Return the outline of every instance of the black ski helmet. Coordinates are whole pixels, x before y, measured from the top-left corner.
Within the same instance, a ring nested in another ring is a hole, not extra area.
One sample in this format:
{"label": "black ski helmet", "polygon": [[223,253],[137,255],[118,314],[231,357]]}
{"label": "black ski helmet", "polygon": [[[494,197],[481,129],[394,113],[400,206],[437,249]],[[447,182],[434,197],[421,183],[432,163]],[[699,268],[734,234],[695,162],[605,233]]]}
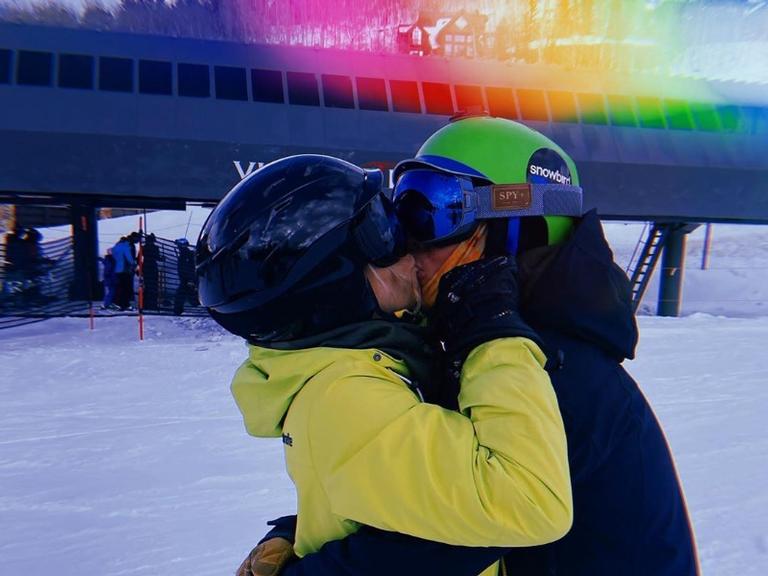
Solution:
{"label": "black ski helmet", "polygon": [[214,209],[203,227],[197,243],[196,264],[200,300],[216,321],[229,331],[261,345],[290,341],[320,333],[350,323],[370,318],[377,309],[377,303],[363,273],[368,262],[382,267],[391,264],[405,253],[405,242],[388,198],[383,193],[381,171],[363,169],[340,159],[319,155],[299,155],[281,159],[262,167],[235,186]]}

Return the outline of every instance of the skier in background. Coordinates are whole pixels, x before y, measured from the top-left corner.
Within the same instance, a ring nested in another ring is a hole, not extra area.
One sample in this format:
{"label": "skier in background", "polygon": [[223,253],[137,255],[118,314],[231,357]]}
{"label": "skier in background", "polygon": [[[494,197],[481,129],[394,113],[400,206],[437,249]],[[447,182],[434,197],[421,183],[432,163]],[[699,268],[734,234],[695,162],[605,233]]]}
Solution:
{"label": "skier in background", "polygon": [[[516,122],[488,117],[475,117],[456,120],[430,137],[412,160],[401,162],[396,169],[394,197],[399,218],[414,245],[426,308],[433,303],[442,277],[457,266],[501,254],[518,255],[522,316],[541,337],[566,429],[574,499],[574,523],[570,532],[558,542],[534,548],[488,549],[451,546],[367,527],[343,539],[328,543],[319,551],[282,567],[281,575],[296,576],[423,574],[458,576],[477,574],[477,569],[502,556],[507,574],[517,576],[693,576],[699,573],[695,541],[680,483],[662,428],[636,383],[621,366],[623,359],[633,358],[638,337],[628,278],[616,264],[594,210],[582,218],[524,216],[536,202],[550,203],[544,195],[536,198],[535,185],[554,184],[561,188],[579,184],[575,164],[562,149],[546,137]],[[292,539],[293,517],[283,517],[252,553],[238,576],[277,574],[286,560],[284,550]],[[464,192],[492,183],[500,186],[491,191],[497,201],[525,217],[491,219],[481,226]],[[455,407],[458,389],[449,377],[441,404]]]}
{"label": "skier in background", "polygon": [[164,260],[157,243],[155,234],[151,233],[145,236],[145,243],[142,251],[143,259],[142,272],[144,283],[143,308],[147,310],[157,310],[159,301],[159,261]]}
{"label": "skier in background", "polygon": [[41,291],[40,280],[49,261],[44,257],[41,243],[42,235],[36,228],[28,228],[22,240],[24,269],[24,299],[26,303],[38,304],[44,301]]}
{"label": "skier in background", "polygon": [[117,283],[116,262],[110,247],[102,260],[102,271],[104,294],[104,300],[101,309],[111,309],[114,305],[116,287]]}
{"label": "skier in background", "polygon": [[15,290],[24,291],[18,287],[23,287],[25,278],[25,270],[26,264],[25,259],[23,239],[25,231],[24,228],[16,224],[13,230],[5,235],[5,257],[3,287],[3,291],[5,295],[10,296]]}
{"label": "skier in background", "polygon": [[185,238],[180,238],[175,241],[178,253],[177,266],[178,280],[178,284],[174,299],[174,315],[181,315],[184,310],[185,303],[196,304],[195,300],[197,291],[195,284],[195,266],[194,253],[189,245],[189,241]]}
{"label": "skier in background", "polygon": [[120,309],[124,311],[130,309],[133,296],[133,278],[135,267],[135,259],[132,252],[130,239],[124,235],[112,248],[112,254],[115,260],[115,271],[117,279],[116,303]]}

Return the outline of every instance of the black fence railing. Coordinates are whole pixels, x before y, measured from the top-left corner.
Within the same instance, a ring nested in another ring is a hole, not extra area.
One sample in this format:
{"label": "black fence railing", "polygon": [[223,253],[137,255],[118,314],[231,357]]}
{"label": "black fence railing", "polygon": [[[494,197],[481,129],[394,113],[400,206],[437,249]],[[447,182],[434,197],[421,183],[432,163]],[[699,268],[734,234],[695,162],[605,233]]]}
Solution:
{"label": "black fence railing", "polygon": [[8,234],[0,249],[0,329],[46,319],[50,317],[69,315],[83,309],[83,303],[73,301],[69,298],[74,277],[74,260],[71,237],[44,243],[41,243],[35,234],[20,236]]}
{"label": "black fence railing", "polygon": [[[70,316],[137,314],[142,303],[141,311],[146,314],[173,314],[189,316],[204,316],[208,314],[198,302],[194,276],[194,250],[192,246],[151,235],[143,237],[137,252],[142,254],[142,265],[131,272],[129,293],[123,309],[103,298],[111,282],[109,275],[104,275],[104,258],[99,258],[99,278],[98,289],[91,302],[73,298],[75,279],[74,253],[72,238],[65,238],[48,242],[40,242],[37,234],[28,232],[24,235],[7,234],[0,246],[0,329],[23,325],[55,317]],[[143,302],[139,302],[140,287],[143,294]],[[112,283],[113,295],[118,287]]]}
{"label": "black fence railing", "polygon": [[143,282],[143,311],[150,313],[197,315],[207,315],[205,309],[201,307],[197,298],[194,269],[194,247],[178,241],[174,241],[149,235],[144,237],[141,247],[142,259],[140,282]]}

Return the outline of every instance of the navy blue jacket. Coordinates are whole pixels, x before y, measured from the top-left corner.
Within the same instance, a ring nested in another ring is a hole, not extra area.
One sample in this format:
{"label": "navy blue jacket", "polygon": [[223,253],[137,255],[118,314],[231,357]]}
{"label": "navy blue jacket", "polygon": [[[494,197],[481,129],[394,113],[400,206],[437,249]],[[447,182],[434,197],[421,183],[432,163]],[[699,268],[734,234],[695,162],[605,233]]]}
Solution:
{"label": "navy blue jacket", "polygon": [[366,527],[343,540],[327,543],[321,550],[287,567],[282,574],[289,576],[438,574],[442,576],[474,576],[503,554],[510,576],[691,576],[699,573],[692,531],[672,458],[660,426],[642,393],[620,364],[626,358],[633,358],[638,336],[626,274],[615,264],[597,215],[592,211],[581,220],[571,238],[562,246],[531,251],[520,258],[521,310],[528,323],[542,336],[550,362],[550,376],[559,401],[567,435],[574,501],[574,525],[562,540],[542,547],[522,549],[470,548],[446,545]]}

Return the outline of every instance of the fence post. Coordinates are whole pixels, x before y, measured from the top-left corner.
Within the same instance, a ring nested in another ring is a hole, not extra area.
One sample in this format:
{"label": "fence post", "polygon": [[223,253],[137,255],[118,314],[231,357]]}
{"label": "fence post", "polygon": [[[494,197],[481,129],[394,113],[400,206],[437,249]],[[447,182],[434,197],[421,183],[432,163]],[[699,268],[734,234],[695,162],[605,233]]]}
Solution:
{"label": "fence post", "polygon": [[705,237],[702,255],[701,270],[707,270],[709,265],[710,254],[712,235],[712,223],[706,223]]}

